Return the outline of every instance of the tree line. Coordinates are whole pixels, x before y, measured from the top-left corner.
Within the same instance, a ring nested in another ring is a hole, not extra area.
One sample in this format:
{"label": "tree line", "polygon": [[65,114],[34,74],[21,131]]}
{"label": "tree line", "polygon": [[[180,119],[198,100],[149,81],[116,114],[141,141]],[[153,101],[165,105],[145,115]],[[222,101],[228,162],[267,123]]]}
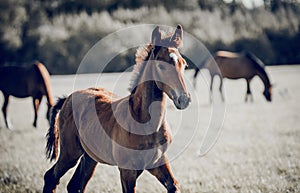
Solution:
{"label": "tree line", "polygon": [[[25,65],[36,60],[43,62],[52,74],[75,73],[81,60],[85,54],[96,42],[110,33],[122,28],[143,23],[163,24],[173,26],[180,22],[186,31],[198,38],[212,52],[221,49],[236,51],[249,50],[262,59],[267,65],[300,63],[300,6],[298,0],[264,0],[263,6],[250,9],[246,8],[239,0],[226,1],[220,0],[193,0],[189,1],[173,0],[160,1],[156,0],[107,0],[103,1],[95,0],[88,0],[84,1],[78,0],[69,1],[65,0],[31,0],[25,1],[13,0],[9,1],[0,0],[0,65]],[[109,72],[116,71],[122,71],[134,63],[132,58],[134,50],[130,50],[127,54],[122,54],[113,60],[105,70]]]}

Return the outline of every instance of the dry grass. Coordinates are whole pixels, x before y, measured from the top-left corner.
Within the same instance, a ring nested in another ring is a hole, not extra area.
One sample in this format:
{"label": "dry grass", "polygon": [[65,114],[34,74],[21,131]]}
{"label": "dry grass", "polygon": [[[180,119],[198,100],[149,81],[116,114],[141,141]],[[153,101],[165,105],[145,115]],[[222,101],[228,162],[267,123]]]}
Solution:
{"label": "dry grass", "polygon": [[[273,103],[267,103],[262,96],[262,84],[258,79],[254,79],[251,86],[254,94],[254,103],[244,103],[244,93],[246,86],[243,81],[225,81],[226,99],[226,113],[221,135],[213,149],[203,157],[198,157],[197,154],[205,128],[209,123],[211,107],[208,103],[208,89],[202,78],[198,82],[197,93],[200,97],[200,123],[192,140],[183,153],[171,162],[174,173],[182,187],[182,192],[193,193],[210,192],[227,193],[276,192],[281,193],[300,192],[300,108],[300,75],[300,66],[281,66],[267,68],[273,82],[278,83],[274,90],[274,99]],[[41,192],[43,184],[43,174],[52,164],[45,160],[44,148],[45,144],[45,136],[48,125],[44,118],[45,110],[45,104],[41,107],[37,130],[30,125],[33,119],[33,111],[30,99],[22,100],[13,98],[9,106],[9,115],[16,130],[12,132],[4,128],[3,118],[0,119],[0,192],[20,193],[29,192]],[[121,192],[118,170],[114,167],[98,165],[95,175],[88,185],[87,192],[97,193]],[[156,179],[146,172],[139,179],[137,183],[137,192],[141,193],[158,192],[166,192]],[[74,76],[53,76],[52,80],[55,97],[64,94],[68,94],[72,91]],[[97,85],[103,85],[108,88],[113,88],[113,80],[118,74],[104,75],[104,81]],[[175,117],[179,114],[170,103],[168,107],[169,122],[174,125]],[[180,131],[187,132],[193,129],[195,122],[183,120]],[[61,181],[58,192],[66,192],[65,186],[73,172],[69,172]],[[126,94],[127,82],[122,79],[121,86],[124,90],[120,91],[119,95]],[[91,75],[84,75],[86,83],[93,80],[95,76]],[[190,113],[196,110],[197,106],[192,105],[185,113]],[[187,76],[190,80],[192,73],[188,72]],[[83,84],[79,87],[84,87],[92,85]],[[2,96],[0,102],[4,102]],[[125,79],[129,79],[126,74]]]}

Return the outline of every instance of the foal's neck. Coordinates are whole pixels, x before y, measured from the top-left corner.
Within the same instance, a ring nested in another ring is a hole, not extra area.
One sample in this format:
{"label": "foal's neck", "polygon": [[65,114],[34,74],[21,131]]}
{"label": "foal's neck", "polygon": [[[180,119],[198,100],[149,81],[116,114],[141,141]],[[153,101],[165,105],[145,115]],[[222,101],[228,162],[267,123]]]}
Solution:
{"label": "foal's neck", "polygon": [[155,82],[153,81],[147,81],[137,86],[132,92],[129,99],[130,109],[132,115],[135,120],[141,123],[146,123],[150,121],[150,119],[161,119],[162,116],[164,116],[165,100],[165,98],[162,91],[157,87]]}

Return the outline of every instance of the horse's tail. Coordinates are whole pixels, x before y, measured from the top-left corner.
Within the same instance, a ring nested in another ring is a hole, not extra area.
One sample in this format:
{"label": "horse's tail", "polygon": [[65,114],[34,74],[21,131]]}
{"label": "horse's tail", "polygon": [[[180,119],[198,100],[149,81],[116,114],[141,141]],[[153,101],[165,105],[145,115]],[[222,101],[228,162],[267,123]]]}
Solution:
{"label": "horse's tail", "polygon": [[56,104],[52,107],[52,111],[50,119],[50,127],[46,136],[47,140],[46,149],[46,155],[47,159],[50,159],[50,161],[54,160],[57,158],[58,154],[58,141],[59,137],[58,132],[58,127],[56,124],[56,117],[63,105],[66,99],[66,97],[62,98],[59,98]]}
{"label": "horse's tail", "polygon": [[51,107],[55,104],[54,103],[52,96],[52,93],[50,80],[50,76],[48,71],[45,66],[41,63],[37,61],[36,63],[35,61],[35,66],[37,67],[39,71],[43,81],[42,82],[46,93],[46,97],[48,102],[48,106]]}

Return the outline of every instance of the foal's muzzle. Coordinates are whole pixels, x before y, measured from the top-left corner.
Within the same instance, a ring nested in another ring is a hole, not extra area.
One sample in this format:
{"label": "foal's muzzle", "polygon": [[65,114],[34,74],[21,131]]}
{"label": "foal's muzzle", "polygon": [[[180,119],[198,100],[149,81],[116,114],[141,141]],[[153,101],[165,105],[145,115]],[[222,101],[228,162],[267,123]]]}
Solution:
{"label": "foal's muzzle", "polygon": [[184,93],[182,94],[178,97],[173,99],[174,105],[175,103],[176,108],[181,110],[187,108],[188,106],[191,102],[191,98],[189,93]]}

